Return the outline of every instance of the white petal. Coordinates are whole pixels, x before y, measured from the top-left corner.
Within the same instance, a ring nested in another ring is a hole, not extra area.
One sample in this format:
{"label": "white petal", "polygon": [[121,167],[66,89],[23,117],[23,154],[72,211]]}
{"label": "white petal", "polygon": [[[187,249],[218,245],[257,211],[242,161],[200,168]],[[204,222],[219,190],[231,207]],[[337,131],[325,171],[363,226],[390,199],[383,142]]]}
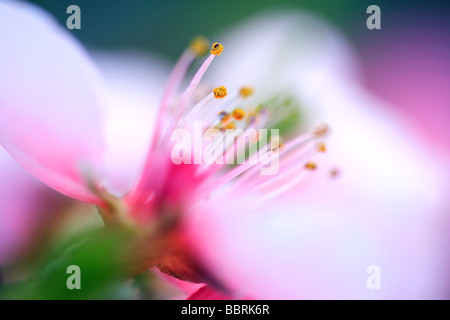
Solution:
{"label": "white petal", "polygon": [[79,170],[83,166],[94,172],[103,152],[99,107],[102,103],[102,89],[96,69],[81,46],[49,16],[36,7],[25,3],[5,1],[0,4],[0,42],[3,48],[0,52],[0,142],[13,157],[34,175],[50,186],[69,196],[87,201],[98,201],[85,186],[86,177]]}

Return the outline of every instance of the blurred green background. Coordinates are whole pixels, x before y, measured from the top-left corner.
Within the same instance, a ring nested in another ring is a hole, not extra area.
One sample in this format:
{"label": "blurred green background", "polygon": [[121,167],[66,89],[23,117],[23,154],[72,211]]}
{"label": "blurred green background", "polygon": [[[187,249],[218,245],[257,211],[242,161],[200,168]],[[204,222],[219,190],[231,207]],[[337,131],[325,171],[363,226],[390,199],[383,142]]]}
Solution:
{"label": "blurred green background", "polygon": [[[193,36],[200,35],[211,36],[239,21],[256,13],[273,8],[300,8],[316,13],[341,29],[356,43],[363,42],[379,37],[399,25],[421,26],[428,23],[429,17],[448,28],[448,17],[446,13],[450,7],[450,1],[439,0],[427,1],[405,0],[282,0],[229,0],[225,1],[199,0],[166,0],[162,1],[140,0],[80,0],[32,1],[48,10],[65,26],[67,17],[66,10],[69,5],[76,4],[81,8],[82,18],[82,30],[71,30],[81,41],[87,45],[103,48],[120,47],[129,47],[152,51],[173,59],[179,55]],[[375,4],[381,8],[382,18],[382,29],[370,31],[366,28],[367,6]]]}

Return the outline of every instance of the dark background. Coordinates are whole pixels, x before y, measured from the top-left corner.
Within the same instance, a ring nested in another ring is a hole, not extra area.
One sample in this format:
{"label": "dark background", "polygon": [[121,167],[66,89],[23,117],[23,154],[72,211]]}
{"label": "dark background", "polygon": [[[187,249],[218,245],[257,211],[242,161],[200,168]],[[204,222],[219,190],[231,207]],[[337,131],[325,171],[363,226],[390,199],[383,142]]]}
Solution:
{"label": "dark background", "polygon": [[[357,46],[381,37],[387,32],[399,27],[405,28],[409,26],[413,29],[418,27],[425,26],[431,22],[449,30],[450,10],[450,1],[442,0],[427,1],[405,0],[282,0],[225,0],[221,1],[201,0],[162,0],[158,1],[146,0],[77,0],[39,1],[32,1],[48,10],[65,26],[68,15],[65,10],[73,3],[81,8],[82,30],[71,30],[81,41],[87,45],[103,48],[124,47],[138,48],[162,54],[173,59],[184,49],[191,38],[196,35],[211,36],[239,21],[256,13],[273,8],[299,8],[313,12],[324,18],[346,33]],[[369,31],[366,27],[366,8],[373,3],[381,8],[382,29]]]}

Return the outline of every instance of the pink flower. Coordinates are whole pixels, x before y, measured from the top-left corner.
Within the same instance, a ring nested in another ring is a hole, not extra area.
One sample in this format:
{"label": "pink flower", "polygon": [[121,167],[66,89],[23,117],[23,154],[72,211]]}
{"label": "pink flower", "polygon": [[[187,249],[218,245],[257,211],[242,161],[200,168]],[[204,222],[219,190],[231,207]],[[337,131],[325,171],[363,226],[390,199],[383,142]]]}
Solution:
{"label": "pink flower", "polygon": [[[315,143],[324,136],[327,130],[323,127],[292,140],[285,144],[268,144],[261,147],[257,163],[249,162],[228,171],[223,170],[226,165],[192,164],[175,165],[171,158],[174,143],[170,142],[173,129],[183,128],[189,132],[195,131],[194,121],[200,117],[205,120],[202,130],[212,127],[217,131],[239,126],[246,132],[269,123],[272,105],[247,113],[238,107],[251,92],[250,88],[228,93],[225,87],[218,87],[197,102],[194,94],[202,93],[197,88],[203,76],[216,56],[220,55],[223,49],[222,44],[213,44],[211,51],[179,99],[178,90],[191,63],[207,46],[203,39],[198,39],[185,51],[174,69],[163,97],[156,121],[151,147],[146,158],[139,159],[150,132],[135,131],[125,142],[133,146],[125,157],[112,158],[124,152],[124,139],[117,139],[123,128],[107,128],[118,114],[123,114],[116,101],[112,103],[109,94],[103,85],[99,73],[83,49],[38,9],[22,3],[6,2],[2,4],[1,38],[9,50],[0,56],[5,72],[0,80],[5,90],[0,100],[2,116],[0,127],[2,145],[22,166],[48,185],[66,195],[82,201],[100,205],[105,221],[128,220],[131,216],[143,226],[156,217],[187,212],[238,177],[241,187],[234,186],[233,190],[251,190],[247,187],[257,188],[271,182],[270,176],[260,179],[254,176],[265,166],[266,162],[278,157],[282,148],[290,157],[283,157],[283,167],[280,173],[284,175],[299,171],[308,171],[303,168],[310,158],[323,148]],[[190,270],[190,252],[183,252],[180,257],[173,257],[169,251],[159,266],[164,271],[177,276],[199,281],[196,270]],[[145,121],[145,113],[133,106],[125,105],[127,113],[135,113]],[[180,249],[180,235],[168,236],[177,253]],[[134,186],[129,181],[137,172],[135,168],[143,164],[143,170]],[[131,168],[134,174],[124,175],[124,168],[128,174]],[[243,144],[240,136],[236,144]],[[127,114],[125,118],[138,119]],[[28,34],[34,34],[27,42]],[[5,30],[15,30],[11,34]],[[255,154],[249,159],[257,159]],[[118,168],[110,168],[111,163]],[[219,156],[226,158],[228,153]],[[208,150],[206,145],[201,151]],[[228,149],[237,149],[231,145]]]}
{"label": "pink flower", "polygon": [[[138,130],[117,144],[117,133],[125,128],[105,129],[105,118],[119,108],[118,114],[128,114],[123,106],[114,105],[95,67],[81,47],[39,10],[24,4],[6,2],[0,5],[0,40],[9,50],[0,52],[2,94],[0,98],[0,143],[18,162],[39,179],[65,195],[103,207],[105,220],[125,220],[144,230],[156,220],[164,233],[164,245],[156,262],[162,271],[184,279],[211,283],[233,297],[280,298],[376,298],[440,297],[441,292],[439,277],[441,273],[439,238],[434,236],[439,218],[431,213],[440,203],[442,192],[438,163],[426,156],[426,148],[404,124],[402,118],[386,111],[383,103],[361,88],[355,80],[357,69],[344,39],[323,22],[309,15],[281,14],[273,17],[263,16],[239,28],[223,41],[229,54],[219,58],[208,80],[219,90],[201,95],[200,82],[209,67],[223,49],[220,44],[213,45],[210,53],[180,96],[178,90],[191,63],[205,47],[199,39],[183,53],[169,80],[154,124],[151,147],[144,158],[150,133]],[[311,111],[308,123],[330,122],[334,128],[328,157],[318,157],[318,168],[324,168],[313,177],[309,173],[317,166],[310,159],[325,149],[322,142],[327,127],[309,128],[305,134],[281,144],[265,146],[256,164],[247,163],[229,169],[224,165],[192,164],[175,165],[171,158],[174,143],[169,141],[174,129],[181,128],[189,132],[195,131],[193,120],[203,119],[205,128],[225,129],[231,124],[247,129],[275,125],[277,117],[288,117],[289,113],[275,108],[278,102],[269,99],[275,94],[288,94]],[[384,284],[381,290],[368,290],[366,269],[373,265],[380,266]],[[276,176],[261,176],[258,171],[270,160],[280,155],[280,170]],[[241,109],[239,105],[266,102],[252,114]],[[255,87],[255,95],[244,101],[248,94],[238,90],[249,83]],[[343,175],[334,181],[327,175],[337,165]],[[143,115],[130,104],[130,112],[142,119]],[[127,157],[117,157],[128,142]],[[287,191],[291,191],[284,199],[277,196]],[[244,112],[247,122],[240,119]]]}

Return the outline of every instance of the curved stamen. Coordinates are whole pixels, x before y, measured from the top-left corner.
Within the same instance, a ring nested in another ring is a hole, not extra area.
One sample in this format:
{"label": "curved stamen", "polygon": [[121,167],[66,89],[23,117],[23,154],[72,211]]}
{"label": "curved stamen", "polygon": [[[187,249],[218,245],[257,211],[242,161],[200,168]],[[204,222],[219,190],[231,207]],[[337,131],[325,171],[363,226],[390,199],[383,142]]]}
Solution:
{"label": "curved stamen", "polygon": [[280,169],[277,175],[271,176],[260,176],[247,182],[247,186],[252,189],[256,191],[270,186],[275,184],[287,178],[295,177],[295,172],[300,169],[301,171],[306,170],[312,171],[316,169],[317,165],[313,162],[309,161],[319,152],[314,148],[312,148],[307,151],[303,151],[297,152],[295,156],[295,160],[287,163],[280,160]]}
{"label": "curved stamen", "polygon": [[[197,87],[208,68],[216,55],[220,54],[222,51],[219,53],[211,53],[208,57],[202,64],[195,74],[187,88],[182,95],[178,104],[177,108],[177,112],[169,127],[166,135],[164,141],[167,141],[167,135],[170,135],[173,130],[178,123],[194,91]],[[213,49],[217,45],[213,44]],[[223,46],[221,45],[223,51]]]}
{"label": "curved stamen", "polygon": [[193,107],[186,116],[184,121],[183,121],[186,126],[187,126],[191,125],[194,120],[196,115],[211,101],[214,96],[214,94],[212,93],[210,93]]}
{"label": "curved stamen", "polygon": [[183,53],[177,62],[169,78],[168,83],[163,94],[163,96],[158,112],[156,119],[155,126],[151,148],[153,150],[157,148],[158,144],[162,131],[162,126],[165,121],[165,117],[171,100],[175,95],[179,88],[182,81],[186,74],[189,67],[192,63],[196,57],[196,54],[188,47]]}
{"label": "curved stamen", "polygon": [[271,162],[274,157],[279,157],[281,150],[285,156],[289,152],[295,148],[298,148],[305,145],[310,142],[314,140],[316,137],[309,134],[298,137],[285,145],[282,149],[278,148],[273,151],[271,150],[267,152],[271,154],[267,158],[260,161],[241,176],[237,181],[235,186],[241,186],[258,174],[258,170],[262,167]]}

